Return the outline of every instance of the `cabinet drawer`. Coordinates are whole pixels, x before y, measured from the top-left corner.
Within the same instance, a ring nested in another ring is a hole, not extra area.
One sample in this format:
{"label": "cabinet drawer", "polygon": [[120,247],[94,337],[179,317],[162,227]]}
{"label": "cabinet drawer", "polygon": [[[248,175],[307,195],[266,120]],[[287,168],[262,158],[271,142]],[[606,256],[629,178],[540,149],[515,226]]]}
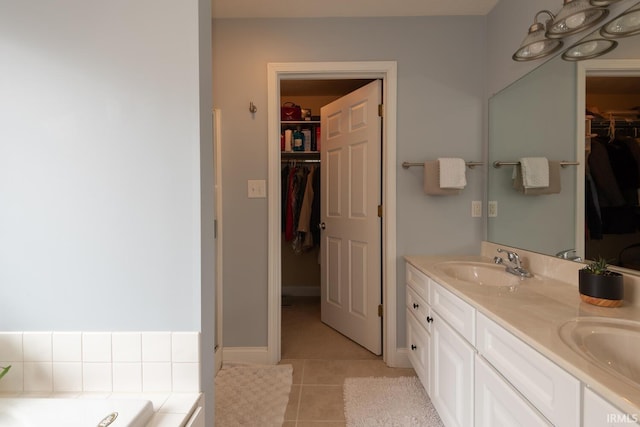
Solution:
{"label": "cabinet drawer", "polygon": [[548,419],[555,425],[562,426],[578,426],[580,419],[580,382],[548,359],[482,314],[478,314],[477,345],[478,352],[508,381]]}
{"label": "cabinet drawer", "polygon": [[420,324],[412,311],[408,309],[406,310],[407,322],[406,338],[408,349],[408,358],[421,381],[428,394],[430,393],[430,384],[429,357],[431,350],[431,339],[430,335]]}
{"label": "cabinet drawer", "polygon": [[406,298],[407,304],[407,310],[413,313],[418,320],[421,325],[429,332],[431,332],[431,314],[430,309],[426,302],[420,297],[412,287],[407,287],[407,294]]}
{"label": "cabinet drawer", "polygon": [[475,318],[476,310],[470,305],[462,300],[458,297],[435,282],[433,280],[430,285],[430,305],[433,312],[435,312],[434,317],[439,317],[443,319],[470,343],[475,346]]}
{"label": "cabinet drawer", "polygon": [[410,264],[406,262],[406,281],[407,285],[411,286],[416,292],[425,302],[429,303],[429,287],[430,279],[424,273],[420,272],[417,268]]}

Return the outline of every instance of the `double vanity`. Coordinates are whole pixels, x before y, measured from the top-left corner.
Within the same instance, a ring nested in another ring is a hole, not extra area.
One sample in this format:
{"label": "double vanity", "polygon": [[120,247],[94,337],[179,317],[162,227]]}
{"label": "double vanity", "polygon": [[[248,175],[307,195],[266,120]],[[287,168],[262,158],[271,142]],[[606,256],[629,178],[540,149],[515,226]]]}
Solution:
{"label": "double vanity", "polygon": [[[406,256],[406,290],[407,344],[410,361],[446,426],[583,426],[587,427],[634,425],[640,421],[640,309],[633,290],[640,289],[635,277],[625,277],[625,304],[617,309],[589,305],[580,300],[577,284],[578,271],[582,264],[535,253],[483,242],[480,256]],[[506,272],[515,266],[522,270]]]}

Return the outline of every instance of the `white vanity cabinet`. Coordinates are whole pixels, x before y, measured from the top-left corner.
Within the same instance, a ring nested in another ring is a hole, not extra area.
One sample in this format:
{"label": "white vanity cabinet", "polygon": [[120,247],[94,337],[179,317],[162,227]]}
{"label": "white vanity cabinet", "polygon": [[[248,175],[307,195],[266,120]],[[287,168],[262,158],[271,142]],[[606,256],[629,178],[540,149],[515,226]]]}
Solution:
{"label": "white vanity cabinet", "polygon": [[429,395],[431,400],[445,425],[467,427],[473,425],[473,363],[475,350],[466,337],[473,337],[473,328],[468,328],[468,324],[475,325],[475,310],[470,306],[407,263],[406,273],[407,281],[407,345],[409,349],[409,358]]}
{"label": "white vanity cabinet", "polygon": [[551,423],[558,426],[575,427],[580,426],[580,382],[571,375],[503,328],[482,314],[478,314],[477,325],[477,352],[492,365],[518,392],[525,399],[532,403]]}
{"label": "white vanity cabinet", "polygon": [[430,393],[431,372],[429,363],[431,350],[431,324],[432,320],[430,308],[428,304],[428,299],[430,283],[430,279],[425,275],[409,264],[407,264],[406,269],[407,288],[406,293],[407,329],[406,333],[407,345],[409,349],[408,357],[417,374],[428,393]]}
{"label": "white vanity cabinet", "polygon": [[475,350],[472,344],[474,340],[475,318],[476,313],[474,308],[432,280],[430,285],[430,301],[433,315],[431,365],[432,371],[430,389],[430,397],[442,420],[448,426],[459,426],[464,427],[473,425],[474,411],[474,360]]}

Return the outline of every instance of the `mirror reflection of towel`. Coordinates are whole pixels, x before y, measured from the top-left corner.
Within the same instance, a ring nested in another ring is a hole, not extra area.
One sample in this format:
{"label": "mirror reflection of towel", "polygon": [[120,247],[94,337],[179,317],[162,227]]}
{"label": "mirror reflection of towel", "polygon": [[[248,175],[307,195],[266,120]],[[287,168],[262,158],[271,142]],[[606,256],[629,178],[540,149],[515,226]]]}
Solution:
{"label": "mirror reflection of towel", "polygon": [[532,188],[544,188],[549,186],[549,163],[547,158],[543,157],[524,157],[519,160],[521,170],[523,187],[527,189]]}
{"label": "mirror reflection of towel", "polygon": [[548,172],[549,182],[547,187],[537,188],[525,188],[523,184],[521,166],[515,166],[515,177],[513,181],[513,188],[526,195],[537,195],[556,194],[561,192],[561,181],[560,172],[561,166],[559,161],[548,161]]}

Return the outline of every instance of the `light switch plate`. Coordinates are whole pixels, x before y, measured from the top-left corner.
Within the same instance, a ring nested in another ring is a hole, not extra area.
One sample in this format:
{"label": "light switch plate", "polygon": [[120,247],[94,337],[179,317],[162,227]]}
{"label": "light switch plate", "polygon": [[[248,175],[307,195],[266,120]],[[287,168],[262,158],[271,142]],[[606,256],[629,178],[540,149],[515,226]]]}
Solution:
{"label": "light switch plate", "polygon": [[488,204],[488,217],[497,217],[498,215],[498,202],[496,201],[489,201]]}
{"label": "light switch plate", "polygon": [[482,217],[482,202],[480,201],[472,201],[471,216],[474,217]]}
{"label": "light switch plate", "polygon": [[266,180],[248,180],[248,198],[266,198]]}

